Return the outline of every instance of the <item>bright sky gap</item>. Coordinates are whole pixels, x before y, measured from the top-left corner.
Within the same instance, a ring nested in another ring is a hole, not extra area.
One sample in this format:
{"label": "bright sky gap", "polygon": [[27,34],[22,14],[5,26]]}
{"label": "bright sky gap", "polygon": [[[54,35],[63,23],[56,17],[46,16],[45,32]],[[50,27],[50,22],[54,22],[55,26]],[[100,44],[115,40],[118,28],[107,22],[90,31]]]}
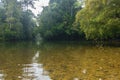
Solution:
{"label": "bright sky gap", "polygon": [[30,8],[28,9],[31,9],[34,14],[36,15],[40,13],[43,9],[42,10],[42,6],[48,6],[49,2],[49,0],[38,0],[40,1],[35,1],[35,8],[37,9]]}
{"label": "bright sky gap", "polygon": [[[36,9],[34,9],[30,7],[29,9],[33,11],[32,12],[36,15],[40,13],[43,9],[42,10],[42,6],[48,6],[49,2],[49,0],[39,0],[34,2],[36,3],[34,4]],[[0,1],[1,3],[1,0]]]}

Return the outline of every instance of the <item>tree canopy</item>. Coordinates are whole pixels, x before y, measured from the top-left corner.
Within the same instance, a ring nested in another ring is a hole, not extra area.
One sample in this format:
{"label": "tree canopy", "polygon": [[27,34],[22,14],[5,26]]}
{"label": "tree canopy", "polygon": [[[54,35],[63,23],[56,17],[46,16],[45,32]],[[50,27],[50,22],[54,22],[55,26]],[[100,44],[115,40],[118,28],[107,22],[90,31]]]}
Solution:
{"label": "tree canopy", "polygon": [[85,5],[85,7],[77,13],[76,18],[76,23],[80,24],[81,31],[82,30],[85,34],[87,39],[110,39],[119,38],[120,36],[120,1],[118,0],[86,0]]}
{"label": "tree canopy", "polygon": [[74,29],[73,24],[75,20],[75,16],[77,12],[77,11],[81,9],[81,6],[77,7],[76,6],[77,0],[50,0],[49,6],[45,7],[43,7],[43,11],[42,12],[39,16],[38,18],[40,27],[40,30],[41,36],[45,38],[46,39],[58,39],[56,40],[60,39],[58,40],[65,39],[72,39],[81,37],[80,35],[79,37],[79,32]]}
{"label": "tree canopy", "polygon": [[[33,37],[32,32],[34,26],[35,28],[35,23],[32,18],[33,18],[34,15],[33,14],[30,10],[26,10],[22,8],[24,7],[21,5],[25,3],[21,3],[20,1],[14,0],[2,0],[3,5],[4,6],[0,8],[0,31],[1,31],[0,34],[0,39],[5,40],[22,40],[31,39]],[[27,6],[29,5],[24,5]]]}
{"label": "tree canopy", "polygon": [[35,16],[29,8],[29,7],[34,8],[35,8],[34,2],[38,0],[1,0],[0,5],[0,40],[30,40],[35,39],[35,37],[39,35],[39,37],[41,37],[46,40],[81,40],[85,39],[96,40],[105,40],[116,39],[120,39],[120,1],[118,0],[50,0],[48,6],[44,6],[42,7],[43,9],[41,13],[39,13],[39,15],[35,17]]}

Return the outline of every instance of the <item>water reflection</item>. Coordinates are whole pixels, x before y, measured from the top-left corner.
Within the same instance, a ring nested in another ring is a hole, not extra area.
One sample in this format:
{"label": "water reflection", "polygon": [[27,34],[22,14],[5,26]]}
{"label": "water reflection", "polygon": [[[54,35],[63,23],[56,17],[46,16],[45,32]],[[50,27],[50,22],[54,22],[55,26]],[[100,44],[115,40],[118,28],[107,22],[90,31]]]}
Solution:
{"label": "water reflection", "polygon": [[0,80],[6,80],[4,79],[5,75],[3,72],[3,70],[0,70]]}
{"label": "water reflection", "polygon": [[95,46],[86,46],[77,44],[73,44],[69,43],[71,44],[48,44],[44,45],[43,55],[41,61],[44,65],[45,63],[44,67],[46,70],[50,72],[50,77],[54,80],[120,80],[120,56],[120,48],[118,47],[111,47],[107,46],[103,47]]}
{"label": "water reflection", "polygon": [[24,65],[23,72],[23,79],[21,80],[51,80],[49,76],[48,77],[48,72],[43,69],[43,65],[38,63],[38,59],[40,55],[40,53],[38,50],[34,56],[33,55],[32,63],[30,64],[24,64],[23,67]]}
{"label": "water reflection", "polygon": [[25,43],[27,42],[23,43],[5,44],[3,46],[0,42],[0,80],[120,80],[120,47],[116,47],[104,46],[103,47],[88,45],[84,45],[77,43],[43,43],[39,45],[35,46],[34,43]]}

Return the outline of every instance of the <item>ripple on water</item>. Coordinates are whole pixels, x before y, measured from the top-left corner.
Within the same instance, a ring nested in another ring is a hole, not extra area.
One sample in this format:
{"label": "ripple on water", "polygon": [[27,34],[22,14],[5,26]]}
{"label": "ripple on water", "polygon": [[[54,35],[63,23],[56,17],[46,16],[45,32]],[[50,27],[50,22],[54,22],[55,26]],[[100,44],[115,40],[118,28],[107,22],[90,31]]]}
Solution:
{"label": "ripple on water", "polygon": [[34,63],[32,64],[24,64],[23,67],[24,65],[23,69],[23,73],[22,77],[23,75],[23,80],[28,80],[32,79],[33,80],[51,80],[49,76],[47,75],[49,74],[48,71],[45,71],[42,66],[44,65],[40,64]]}

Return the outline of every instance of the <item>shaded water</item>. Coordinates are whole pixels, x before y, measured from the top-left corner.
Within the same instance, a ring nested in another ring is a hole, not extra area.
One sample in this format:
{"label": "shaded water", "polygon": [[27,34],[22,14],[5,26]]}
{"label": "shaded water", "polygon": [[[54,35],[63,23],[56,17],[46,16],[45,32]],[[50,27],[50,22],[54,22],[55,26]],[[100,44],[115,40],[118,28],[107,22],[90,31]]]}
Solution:
{"label": "shaded water", "polygon": [[34,42],[22,42],[20,43],[0,43],[0,80],[120,80],[120,48],[119,46],[115,47],[111,46],[104,46],[104,47],[87,44],[74,42],[70,42],[68,43],[64,42],[52,43],[42,43],[38,46],[39,45],[34,44]]}

